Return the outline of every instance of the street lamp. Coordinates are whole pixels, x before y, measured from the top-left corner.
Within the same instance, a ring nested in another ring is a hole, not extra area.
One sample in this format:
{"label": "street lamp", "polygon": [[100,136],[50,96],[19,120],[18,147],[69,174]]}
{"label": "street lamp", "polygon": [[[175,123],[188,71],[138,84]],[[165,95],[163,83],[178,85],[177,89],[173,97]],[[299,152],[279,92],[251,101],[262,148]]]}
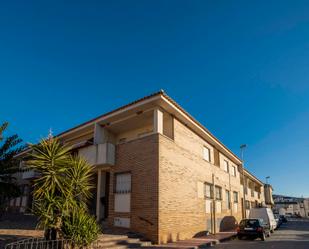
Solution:
{"label": "street lamp", "polygon": [[247,145],[246,144],[242,144],[240,147],[241,153],[241,159],[244,166],[244,150],[246,149]]}
{"label": "street lamp", "polygon": [[267,176],[266,179],[266,184],[268,184],[268,180],[270,177],[271,176]]}
{"label": "street lamp", "polygon": [[244,167],[244,150],[245,150],[247,146],[246,144],[241,144],[243,145],[240,145],[241,154],[242,168],[243,185],[243,218],[246,218],[246,202],[245,197],[246,191],[245,193],[246,186],[245,184],[246,180],[245,182]]}

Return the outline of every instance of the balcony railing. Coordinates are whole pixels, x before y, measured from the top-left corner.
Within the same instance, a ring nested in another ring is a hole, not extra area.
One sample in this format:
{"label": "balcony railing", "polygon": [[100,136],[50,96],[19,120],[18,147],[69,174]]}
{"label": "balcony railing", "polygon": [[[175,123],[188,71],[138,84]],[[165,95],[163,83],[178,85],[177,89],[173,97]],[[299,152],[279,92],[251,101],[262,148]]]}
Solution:
{"label": "balcony railing", "polygon": [[29,170],[22,172],[22,179],[29,179],[36,178],[38,175],[38,173],[33,170]]}
{"label": "balcony railing", "polygon": [[98,144],[92,145],[79,149],[78,154],[83,157],[92,165],[114,165],[115,163],[115,145],[114,145],[110,143],[105,143],[101,144]]}

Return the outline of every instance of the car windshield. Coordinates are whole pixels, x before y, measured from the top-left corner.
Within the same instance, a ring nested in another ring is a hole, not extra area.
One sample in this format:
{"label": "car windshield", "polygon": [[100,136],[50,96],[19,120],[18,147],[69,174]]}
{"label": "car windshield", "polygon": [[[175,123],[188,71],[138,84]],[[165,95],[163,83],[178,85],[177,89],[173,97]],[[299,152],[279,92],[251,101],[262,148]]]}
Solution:
{"label": "car windshield", "polygon": [[245,219],[247,220],[242,220],[240,223],[241,226],[248,227],[256,227],[260,226],[260,223],[258,219]]}

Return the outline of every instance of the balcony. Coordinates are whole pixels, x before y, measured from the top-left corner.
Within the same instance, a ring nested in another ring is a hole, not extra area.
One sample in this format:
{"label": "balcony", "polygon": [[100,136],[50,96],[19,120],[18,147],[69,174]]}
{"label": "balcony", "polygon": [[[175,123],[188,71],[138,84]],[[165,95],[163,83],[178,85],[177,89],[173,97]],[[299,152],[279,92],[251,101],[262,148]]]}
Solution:
{"label": "balcony", "polygon": [[22,173],[22,179],[26,180],[28,179],[32,179],[38,177],[38,173],[33,170],[28,170],[23,172]]}
{"label": "balcony", "polygon": [[115,163],[115,145],[114,145],[110,143],[105,143],[101,144],[98,144],[92,145],[79,149],[78,152],[79,156],[83,157],[84,158],[92,165],[114,165]]}

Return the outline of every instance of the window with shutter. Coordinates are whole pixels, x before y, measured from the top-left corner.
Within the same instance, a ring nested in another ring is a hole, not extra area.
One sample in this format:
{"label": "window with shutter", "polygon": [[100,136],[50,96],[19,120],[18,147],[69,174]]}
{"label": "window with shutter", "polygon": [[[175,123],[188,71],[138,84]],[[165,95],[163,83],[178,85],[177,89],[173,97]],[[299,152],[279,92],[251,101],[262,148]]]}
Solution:
{"label": "window with shutter", "polygon": [[213,188],[211,184],[207,183],[206,182],[204,186],[205,192],[205,197],[208,198],[213,198]]}
{"label": "window with shutter", "polygon": [[206,147],[204,147],[203,152],[203,157],[206,161],[210,162],[211,161],[210,154],[210,149]]}
{"label": "window with shutter", "polygon": [[217,196],[215,196],[217,200],[221,200],[222,198],[222,188],[218,186],[215,186],[215,195]]}
{"label": "window with shutter", "polygon": [[233,199],[234,203],[238,203],[238,192],[234,191],[233,194]]}
{"label": "window with shutter", "polygon": [[231,166],[231,174],[232,176],[236,176],[236,167],[235,166]]}
{"label": "window with shutter", "polygon": [[223,162],[223,167],[224,171],[228,172],[228,162],[229,161],[225,160]]}
{"label": "window with shutter", "polygon": [[131,174],[129,173],[119,173],[121,174],[116,174],[116,191],[114,191],[118,194],[122,194],[129,193],[131,192]]}
{"label": "window with shutter", "polygon": [[115,212],[130,212],[131,208],[131,174],[129,173],[117,173],[115,176],[115,199],[114,208]]}

